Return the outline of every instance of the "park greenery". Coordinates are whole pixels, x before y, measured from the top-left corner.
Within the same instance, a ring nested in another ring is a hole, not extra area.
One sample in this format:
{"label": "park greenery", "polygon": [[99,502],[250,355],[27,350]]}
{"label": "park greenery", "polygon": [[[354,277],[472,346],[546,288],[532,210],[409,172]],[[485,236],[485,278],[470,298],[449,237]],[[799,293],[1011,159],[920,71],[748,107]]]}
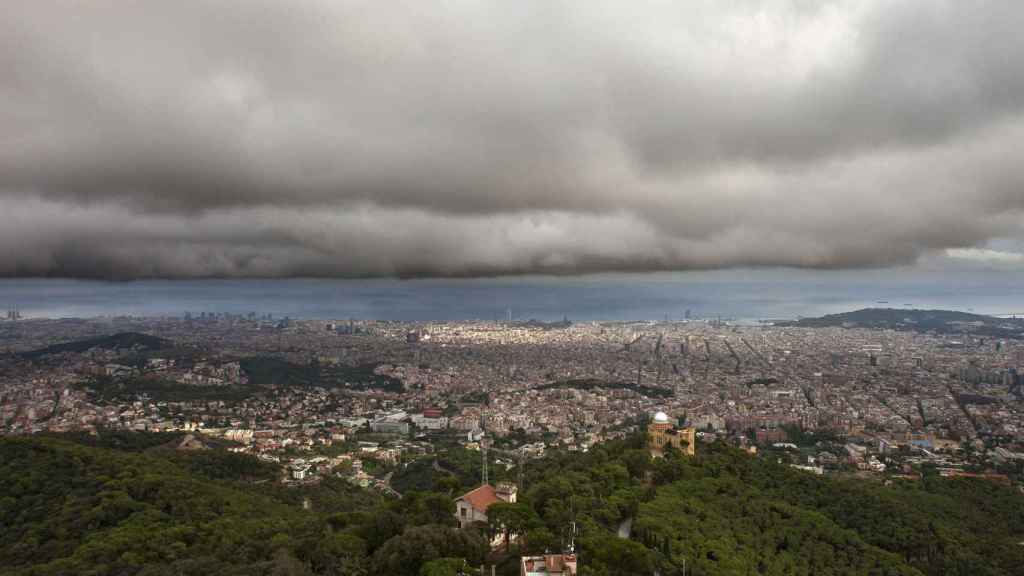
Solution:
{"label": "park greenery", "polygon": [[341,363],[322,363],[315,359],[308,363],[297,363],[281,357],[265,355],[239,358],[239,364],[249,386],[234,384],[211,386],[186,385],[166,378],[156,372],[146,371],[147,361],[156,358],[173,359],[180,366],[190,366],[204,355],[199,351],[178,345],[163,338],[135,332],[124,332],[115,334],[66,342],[20,353],[20,357],[37,362],[48,362],[68,353],[84,353],[94,350],[114,351],[117,355],[117,364],[137,370],[130,376],[111,376],[101,375],[85,379],[75,385],[89,391],[93,399],[105,401],[118,400],[131,400],[142,396],[158,401],[240,401],[259,393],[269,387],[307,387],[340,388],[363,391],[374,390],[396,393],[404,390],[401,380],[385,374],[377,374],[377,364],[348,365]]}
{"label": "park greenery", "polygon": [[[460,530],[455,523],[453,499],[474,486],[479,454],[453,445],[400,468],[394,478],[428,477],[421,485],[410,480],[400,500],[355,488],[342,478],[326,474],[317,485],[283,487],[278,465],[220,449],[179,452],[175,435],[102,432],[98,437],[81,434],[0,439],[0,563],[4,573],[18,576],[79,575],[171,576],[192,574],[453,576],[473,573],[483,563],[498,565],[498,574],[518,574],[517,554],[574,548],[579,555],[581,576],[773,574],[842,575],[1012,575],[1024,564],[1024,497],[1016,489],[974,478],[949,479],[927,474],[920,480],[876,481],[819,477],[720,444],[702,445],[691,459],[670,450],[664,458],[651,459],[640,434],[595,446],[586,453],[553,452],[527,464],[518,503],[492,505],[488,523]],[[517,470],[497,467],[496,478],[517,478]],[[500,536],[501,545],[491,552],[486,542]]]}
{"label": "park greenery", "polygon": [[233,384],[210,386],[189,385],[159,377],[148,375],[115,376],[99,375],[76,382],[75,387],[86,391],[92,401],[102,403],[130,402],[140,397],[145,397],[157,402],[216,401],[228,401],[235,402],[244,400],[250,397],[256,392],[255,388]]}
{"label": "park greenery", "polygon": [[588,378],[580,378],[576,379],[563,380],[547,383],[536,387],[537,390],[568,389],[590,391],[596,389],[619,390],[630,390],[642,395],[654,398],[664,398],[672,395],[672,390],[656,386],[649,386],[632,382],[610,381]]}
{"label": "park greenery", "polygon": [[[160,402],[220,401],[239,402],[266,392],[268,387],[305,387],[344,388],[354,390],[379,390],[387,392],[400,392],[403,388],[400,380],[387,375],[375,374],[375,365],[350,366],[339,364],[299,364],[273,357],[251,357],[240,360],[240,365],[248,380],[248,384],[192,385],[168,379],[157,373],[132,374],[124,376],[98,375],[77,381],[74,386],[87,392],[91,400],[98,402],[129,402],[141,397]],[[125,357],[126,364],[144,365],[146,357],[136,355]],[[192,358],[184,357],[186,363]]]}
{"label": "park greenery", "polygon": [[323,364],[315,361],[309,364],[299,364],[280,358],[269,356],[257,356],[242,359],[239,364],[247,376],[250,384],[262,386],[266,385],[281,386],[318,386],[326,388],[347,388],[357,390],[377,389],[387,392],[401,392],[403,388],[401,381],[393,377],[374,373],[377,365],[371,364],[352,366],[337,363],[331,364]]}
{"label": "park greenery", "polygon": [[50,355],[68,353],[83,353],[91,349],[144,351],[167,350],[173,348],[174,344],[170,341],[156,336],[134,332],[124,332],[111,335],[71,341],[52,345],[20,354],[23,358],[34,360]]}

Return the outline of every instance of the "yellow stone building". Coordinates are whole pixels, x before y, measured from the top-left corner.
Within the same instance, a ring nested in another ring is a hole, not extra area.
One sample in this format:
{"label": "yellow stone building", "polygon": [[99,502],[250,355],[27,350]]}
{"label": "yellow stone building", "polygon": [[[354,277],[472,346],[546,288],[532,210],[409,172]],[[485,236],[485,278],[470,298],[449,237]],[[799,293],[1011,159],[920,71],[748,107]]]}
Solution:
{"label": "yellow stone building", "polygon": [[653,456],[662,456],[666,446],[673,446],[681,452],[690,456],[695,455],[695,428],[676,428],[670,421],[668,416],[663,412],[658,412],[648,427],[648,446]]}

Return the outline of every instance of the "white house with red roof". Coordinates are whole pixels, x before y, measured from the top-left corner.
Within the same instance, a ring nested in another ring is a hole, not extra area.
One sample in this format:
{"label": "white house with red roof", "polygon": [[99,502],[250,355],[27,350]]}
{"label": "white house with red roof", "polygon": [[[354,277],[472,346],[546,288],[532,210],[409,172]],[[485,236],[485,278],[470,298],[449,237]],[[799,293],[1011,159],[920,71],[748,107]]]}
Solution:
{"label": "white house with red roof", "polygon": [[514,484],[506,483],[499,483],[496,487],[489,484],[485,484],[457,498],[455,502],[456,506],[455,514],[461,528],[469,527],[474,522],[487,522],[487,510],[492,504],[499,502],[516,503],[517,489]]}

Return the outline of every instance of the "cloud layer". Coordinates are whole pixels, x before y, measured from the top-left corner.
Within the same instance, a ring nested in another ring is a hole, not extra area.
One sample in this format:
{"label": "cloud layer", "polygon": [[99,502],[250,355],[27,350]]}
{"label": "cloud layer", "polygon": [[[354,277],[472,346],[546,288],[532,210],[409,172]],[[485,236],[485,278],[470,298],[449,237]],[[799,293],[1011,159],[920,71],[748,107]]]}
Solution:
{"label": "cloud layer", "polygon": [[[502,2],[460,0],[436,5],[383,1],[161,1],[53,3],[17,0],[4,5],[0,39],[0,275],[103,277],[470,275],[773,266],[837,268],[906,264],[940,253],[955,259],[992,260],[990,244],[1024,239],[1024,74],[1023,6],[1003,1],[886,1]],[[1021,262],[1010,251],[999,266]]]}

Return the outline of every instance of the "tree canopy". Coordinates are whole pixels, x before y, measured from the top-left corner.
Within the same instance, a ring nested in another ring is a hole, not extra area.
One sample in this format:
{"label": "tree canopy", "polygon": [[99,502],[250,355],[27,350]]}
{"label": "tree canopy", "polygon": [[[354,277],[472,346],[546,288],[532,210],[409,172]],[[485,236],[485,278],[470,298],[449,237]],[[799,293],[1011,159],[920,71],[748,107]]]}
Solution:
{"label": "tree canopy", "polygon": [[[579,557],[581,576],[610,575],[687,575],[766,574],[934,576],[938,575],[1018,575],[1024,559],[1024,497],[1017,490],[978,479],[948,479],[930,475],[919,481],[880,482],[815,476],[718,444],[701,446],[696,458],[675,454],[653,460],[642,447],[642,435],[596,446],[587,453],[554,452],[528,466],[518,504],[492,504],[488,525],[459,530],[454,519],[453,490],[409,492],[394,500],[354,487],[343,479],[326,475],[316,486],[284,487],[274,481],[281,470],[252,457],[219,450],[181,452],[171,449],[175,436],[121,433],[95,438],[77,435],[0,438],[0,567],[12,576],[87,575],[148,576],[206,574],[405,576],[473,574],[487,556],[490,536],[504,535],[503,552],[536,554],[574,547]],[[498,567],[515,573],[514,556]]]}

